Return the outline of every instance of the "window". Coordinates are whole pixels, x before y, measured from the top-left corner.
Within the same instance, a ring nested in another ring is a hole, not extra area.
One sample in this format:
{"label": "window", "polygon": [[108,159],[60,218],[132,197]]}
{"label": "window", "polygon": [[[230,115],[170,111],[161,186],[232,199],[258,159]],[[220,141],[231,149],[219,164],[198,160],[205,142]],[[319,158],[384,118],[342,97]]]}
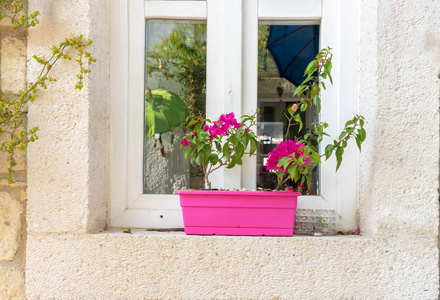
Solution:
{"label": "window", "polygon": [[[345,121],[357,112],[357,30],[358,16],[357,1],[315,0],[306,1],[296,0],[232,0],[176,1],[112,0],[111,55],[110,154],[111,194],[110,226],[138,228],[179,228],[183,227],[178,196],[153,191],[144,185],[150,175],[144,173],[145,164],[144,145],[145,138],[144,107],[145,91],[148,86],[148,70],[146,76],[145,65],[149,34],[145,32],[153,27],[163,27],[158,31],[168,32],[177,26],[206,26],[206,113],[208,118],[214,118],[223,113],[233,111],[237,115],[254,111],[258,105],[267,105],[267,114],[280,108],[262,100],[258,101],[258,28],[272,23],[292,26],[300,24],[319,25],[319,47],[332,46],[334,56],[334,86],[323,92],[321,119],[329,123],[336,131],[328,133],[336,137],[338,128],[342,129]],[[337,228],[346,230],[353,226],[357,199],[357,153],[354,149],[345,154],[343,163],[338,173],[334,172],[336,163],[332,160],[325,162],[319,171],[320,185],[318,196],[301,196],[298,203],[298,208],[335,208],[341,217]],[[213,173],[212,180],[214,186],[255,188],[257,183],[257,159],[253,157],[246,160],[241,167]]]}

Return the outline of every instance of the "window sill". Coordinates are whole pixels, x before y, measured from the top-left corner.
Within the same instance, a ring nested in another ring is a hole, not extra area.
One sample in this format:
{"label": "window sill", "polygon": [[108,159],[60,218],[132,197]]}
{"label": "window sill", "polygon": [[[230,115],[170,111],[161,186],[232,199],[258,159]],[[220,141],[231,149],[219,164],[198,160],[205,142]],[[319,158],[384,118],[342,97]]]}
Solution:
{"label": "window sill", "polygon": [[369,238],[358,235],[344,235],[326,236],[322,236],[294,235],[290,237],[280,237],[258,236],[243,236],[201,235],[186,235],[183,231],[160,231],[140,229],[132,229],[130,233],[126,233],[122,232],[126,229],[117,229],[113,228],[106,231],[99,233],[94,235],[117,236],[129,237],[131,236],[135,238],[142,237],[153,237],[176,238],[189,238],[187,239],[196,238],[207,238],[213,239],[217,238],[242,239],[265,239],[269,240],[273,239],[280,240],[294,239],[301,240],[320,240],[343,241],[360,240],[358,241],[374,240],[373,238]]}

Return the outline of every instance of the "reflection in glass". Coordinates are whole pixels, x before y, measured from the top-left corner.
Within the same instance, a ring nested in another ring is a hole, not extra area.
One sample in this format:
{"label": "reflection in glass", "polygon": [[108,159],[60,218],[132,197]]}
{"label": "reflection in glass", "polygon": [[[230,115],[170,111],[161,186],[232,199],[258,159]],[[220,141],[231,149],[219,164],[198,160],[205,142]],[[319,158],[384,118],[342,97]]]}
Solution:
{"label": "reflection in glass", "polygon": [[205,109],[206,67],[206,24],[197,22],[150,20],[146,23],[146,48],[145,103],[145,136],[144,159],[144,194],[173,194],[175,190],[186,188],[203,188],[203,172],[197,168],[189,165],[180,149],[180,144],[189,119],[204,115]]}
{"label": "reflection in glass", "polygon": [[[287,120],[285,116],[286,109],[301,99],[297,97],[292,97],[294,90],[303,80],[303,74],[306,66],[315,56],[319,50],[319,25],[295,25],[259,23],[258,68],[258,105],[261,117],[257,126],[257,133],[260,142],[258,147],[257,166],[257,188],[274,189],[277,185],[276,173],[266,169],[267,154],[271,151],[282,141],[288,139],[296,140],[302,138],[312,123],[318,120],[318,115],[311,107],[301,114],[304,127],[300,132],[298,125],[291,126],[287,137]],[[312,194],[319,193],[319,171],[317,167],[314,172],[310,174]],[[296,188],[298,183],[290,181],[285,184]]]}

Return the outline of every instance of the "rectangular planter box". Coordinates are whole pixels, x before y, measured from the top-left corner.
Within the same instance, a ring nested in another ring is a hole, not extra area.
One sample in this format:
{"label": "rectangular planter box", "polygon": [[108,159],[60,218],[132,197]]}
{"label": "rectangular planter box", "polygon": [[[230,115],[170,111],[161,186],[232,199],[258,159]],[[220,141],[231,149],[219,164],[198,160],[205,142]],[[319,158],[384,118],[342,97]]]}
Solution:
{"label": "rectangular planter box", "polygon": [[180,195],[180,204],[182,208],[184,225],[186,234],[210,235],[234,235],[257,236],[292,236],[293,232],[295,216],[295,212],[297,205],[297,197],[301,194],[296,192],[267,192],[245,191],[202,191],[180,190],[175,193]]}

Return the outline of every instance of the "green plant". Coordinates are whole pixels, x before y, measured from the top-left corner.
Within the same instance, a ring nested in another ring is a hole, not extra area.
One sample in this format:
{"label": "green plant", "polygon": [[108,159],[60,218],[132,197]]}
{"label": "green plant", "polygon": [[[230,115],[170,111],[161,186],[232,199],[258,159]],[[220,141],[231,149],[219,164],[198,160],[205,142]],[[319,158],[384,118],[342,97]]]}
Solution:
{"label": "green plant", "polygon": [[29,27],[34,26],[39,23],[37,18],[40,14],[38,11],[28,14],[25,11],[25,7],[21,0],[0,0],[0,20],[5,19],[10,19],[12,28],[15,29],[21,26]]}
{"label": "green plant", "polygon": [[181,143],[181,148],[188,147],[185,153],[185,160],[189,157],[191,162],[201,166],[203,170],[207,187],[211,190],[211,183],[208,178],[211,173],[223,166],[230,169],[237,165],[242,165],[242,158],[248,145],[250,149],[248,154],[253,155],[257,149],[258,144],[255,133],[250,128],[256,124],[257,118],[257,113],[250,115],[245,115],[241,117],[241,123],[237,122],[234,113],[222,114],[217,121],[211,122],[211,120],[191,121],[187,126],[194,126],[193,132],[189,132],[185,135]]}
{"label": "green plant", "polygon": [[286,141],[278,145],[273,151],[268,154],[268,158],[267,169],[277,171],[278,179],[277,190],[280,190],[285,183],[291,179],[301,185],[307,183],[308,188],[310,188],[310,180],[308,175],[321,161],[321,157],[325,156],[327,161],[334,152],[337,159],[336,172],[342,163],[342,159],[347,143],[350,139],[354,138],[359,149],[361,152],[361,145],[366,137],[366,130],[363,128],[365,120],[363,116],[359,115],[355,115],[353,119],[346,122],[345,127],[342,131],[339,137],[325,147],[325,154],[318,155],[318,146],[322,141],[324,136],[330,136],[324,131],[329,125],[324,122],[316,122],[312,123],[312,128],[302,137],[295,137],[295,141],[288,140],[290,126],[295,125],[299,125],[299,132],[303,126],[299,111],[304,112],[307,108],[316,105],[318,114],[321,110],[321,102],[320,95],[321,89],[326,89],[325,80],[328,79],[333,84],[331,73],[332,67],[332,57],[331,48],[329,47],[320,51],[307,67],[304,74],[307,78],[295,90],[294,95],[300,96],[300,103],[294,104],[288,108],[285,116],[288,121],[286,136]]}
{"label": "green plant", "polygon": [[[91,71],[87,66],[96,61],[87,50],[92,41],[88,40],[83,40],[83,36],[81,35],[71,38],[67,38],[58,45],[52,46],[52,55],[48,58],[40,57],[36,55],[32,56],[42,67],[39,75],[34,82],[30,82],[25,89],[19,91],[19,95],[11,100],[0,94],[0,151],[7,153],[7,160],[9,164],[8,173],[8,182],[13,184],[12,174],[17,163],[14,157],[15,150],[24,151],[29,143],[38,139],[37,132],[39,127],[34,127],[30,129],[25,129],[25,123],[23,117],[23,111],[25,106],[30,102],[34,100],[40,88],[47,89],[48,83],[57,81],[54,77],[49,76],[51,70],[60,59],[73,60],[73,54],[76,54],[76,61],[80,67],[75,88],[82,89],[83,85],[84,75]],[[15,29],[21,26],[34,26],[39,23],[36,18],[40,12],[35,12],[31,14],[23,13],[24,7],[21,1],[0,1],[0,20],[7,17],[12,20],[12,27]],[[71,49],[75,50],[72,54]]]}

